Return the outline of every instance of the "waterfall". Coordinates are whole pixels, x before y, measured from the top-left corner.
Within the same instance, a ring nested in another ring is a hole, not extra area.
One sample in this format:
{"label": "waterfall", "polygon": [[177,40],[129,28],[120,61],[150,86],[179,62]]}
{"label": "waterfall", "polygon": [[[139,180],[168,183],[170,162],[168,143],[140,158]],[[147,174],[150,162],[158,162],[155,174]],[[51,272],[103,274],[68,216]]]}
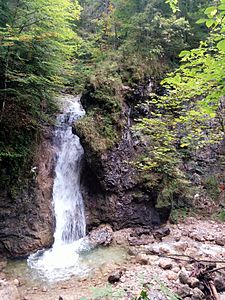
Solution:
{"label": "waterfall", "polygon": [[79,102],[79,98],[75,98],[69,99],[72,98],[68,96],[64,101],[64,112],[58,116],[58,125],[55,134],[55,143],[58,149],[58,155],[56,164],[54,185],[53,186],[53,199],[56,222],[56,228],[54,236],[55,241],[53,246],[63,244],[69,244],[85,236],[85,223],[84,206],[80,188],[80,177],[81,161],[83,154],[83,149],[77,136],[72,133],[72,123],[85,114]]}
{"label": "waterfall", "polygon": [[80,103],[80,97],[75,97],[70,95],[66,95],[59,99],[62,104],[62,113],[58,116],[56,125],[54,143],[56,151],[56,159],[55,176],[53,188],[53,202],[56,224],[54,236],[54,244],[50,250],[42,250],[31,255],[28,259],[28,266],[38,271],[40,275],[50,281],[55,281],[68,279],[72,275],[80,274],[86,271],[84,266],[80,267],[79,262],[79,252],[89,247],[83,238],[85,235],[85,221],[84,206],[80,186],[80,176],[82,157],[84,152],[80,142],[79,137],[72,133],[72,124],[78,119],[84,115],[85,113]]}

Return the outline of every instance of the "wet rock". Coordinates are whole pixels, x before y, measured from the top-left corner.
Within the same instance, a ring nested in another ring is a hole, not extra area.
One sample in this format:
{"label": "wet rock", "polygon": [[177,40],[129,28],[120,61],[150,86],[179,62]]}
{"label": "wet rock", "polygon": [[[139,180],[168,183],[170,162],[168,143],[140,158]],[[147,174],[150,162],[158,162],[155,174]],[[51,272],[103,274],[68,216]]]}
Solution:
{"label": "wet rock", "polygon": [[136,262],[142,265],[147,265],[149,262],[148,256],[145,254],[143,254],[139,253],[136,257]]}
{"label": "wet rock", "polygon": [[21,300],[21,299],[20,295],[16,286],[5,281],[1,281],[0,284],[0,299],[3,300]]}
{"label": "wet rock", "polygon": [[163,237],[168,236],[170,233],[170,229],[167,227],[163,227],[161,228],[160,228],[154,231],[153,234],[154,238],[161,241]]}
{"label": "wet rock", "polygon": [[179,279],[182,284],[188,284],[189,276],[187,272],[185,271],[187,270],[182,269],[179,274]]}
{"label": "wet rock", "polygon": [[201,300],[205,298],[205,296],[203,292],[199,289],[198,288],[194,288],[193,290],[193,294],[192,295],[191,300]]}
{"label": "wet rock", "polygon": [[159,265],[162,269],[167,270],[172,269],[172,263],[170,259],[160,259],[159,264]]}
{"label": "wet rock", "polygon": [[120,281],[121,276],[122,278],[123,272],[122,270],[116,270],[114,271],[109,275],[108,280],[109,283],[113,284]]}
{"label": "wet rock", "polygon": [[92,247],[95,247],[101,245],[107,246],[110,245],[113,239],[113,231],[110,225],[100,225],[98,228],[91,231],[88,236],[88,239]]}
{"label": "wet rock", "polygon": [[200,282],[197,278],[193,277],[189,277],[187,282],[190,287],[193,288],[199,287],[200,283]]}

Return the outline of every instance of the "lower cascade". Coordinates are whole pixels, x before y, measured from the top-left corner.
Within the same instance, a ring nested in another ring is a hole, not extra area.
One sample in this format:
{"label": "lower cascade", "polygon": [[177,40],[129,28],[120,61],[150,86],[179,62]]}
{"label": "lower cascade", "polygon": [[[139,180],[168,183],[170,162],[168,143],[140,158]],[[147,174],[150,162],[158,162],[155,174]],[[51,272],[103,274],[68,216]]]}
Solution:
{"label": "lower cascade", "polygon": [[31,255],[28,259],[28,264],[31,268],[35,269],[49,281],[55,281],[68,278],[72,275],[79,274],[85,271],[85,266],[79,264],[79,252],[89,245],[82,239],[85,235],[85,219],[83,199],[80,188],[80,176],[82,157],[84,152],[80,142],[79,137],[72,133],[72,125],[78,118],[82,117],[85,113],[79,101],[79,97],[67,95],[62,98],[63,104],[63,112],[57,117],[57,125],[55,131],[55,139],[54,144],[56,148],[56,161],[55,176],[53,188],[53,203],[54,207],[56,224],[54,236],[54,243],[51,249],[46,251],[43,250]]}

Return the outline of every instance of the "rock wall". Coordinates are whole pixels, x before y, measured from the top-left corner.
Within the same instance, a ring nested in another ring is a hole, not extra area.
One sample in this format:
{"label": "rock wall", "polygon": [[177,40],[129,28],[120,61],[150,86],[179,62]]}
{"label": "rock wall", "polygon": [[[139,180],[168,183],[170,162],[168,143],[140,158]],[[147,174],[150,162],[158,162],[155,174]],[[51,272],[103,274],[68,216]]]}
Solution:
{"label": "rock wall", "polygon": [[7,191],[1,191],[0,198],[0,253],[9,257],[20,257],[28,255],[33,252],[44,247],[49,247],[53,242],[53,235],[54,221],[52,207],[52,196],[54,156],[54,150],[52,145],[53,131],[51,128],[47,128],[42,132],[42,137],[35,156],[34,168],[31,170],[30,177],[27,181],[26,185],[22,192],[15,197],[11,197]]}
{"label": "rock wall", "polygon": [[100,154],[92,151],[90,144],[86,141],[85,137],[81,137],[81,142],[85,150],[85,159],[82,180],[84,201],[85,201],[87,220],[87,228],[89,230],[103,223],[108,223],[116,230],[127,227],[138,226],[147,226],[151,227],[159,224],[163,222],[168,218],[170,209],[168,208],[160,211],[155,208],[157,194],[153,189],[147,190],[139,177],[140,175],[132,163],[139,152],[137,143],[132,137],[130,130],[130,119],[128,121],[130,108],[125,104],[122,117],[126,119],[124,123],[128,125],[123,128],[120,141],[111,149]]}

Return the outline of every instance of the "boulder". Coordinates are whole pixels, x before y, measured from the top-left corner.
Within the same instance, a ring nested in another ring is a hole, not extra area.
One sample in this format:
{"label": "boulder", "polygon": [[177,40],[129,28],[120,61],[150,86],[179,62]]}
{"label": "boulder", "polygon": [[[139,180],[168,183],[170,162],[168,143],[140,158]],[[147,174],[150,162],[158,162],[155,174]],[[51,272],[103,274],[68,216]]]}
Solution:
{"label": "boulder", "polygon": [[97,228],[91,231],[87,237],[92,248],[102,245],[103,246],[107,246],[111,244],[113,239],[113,231],[111,226],[109,225],[103,225],[105,224],[101,225]]}

